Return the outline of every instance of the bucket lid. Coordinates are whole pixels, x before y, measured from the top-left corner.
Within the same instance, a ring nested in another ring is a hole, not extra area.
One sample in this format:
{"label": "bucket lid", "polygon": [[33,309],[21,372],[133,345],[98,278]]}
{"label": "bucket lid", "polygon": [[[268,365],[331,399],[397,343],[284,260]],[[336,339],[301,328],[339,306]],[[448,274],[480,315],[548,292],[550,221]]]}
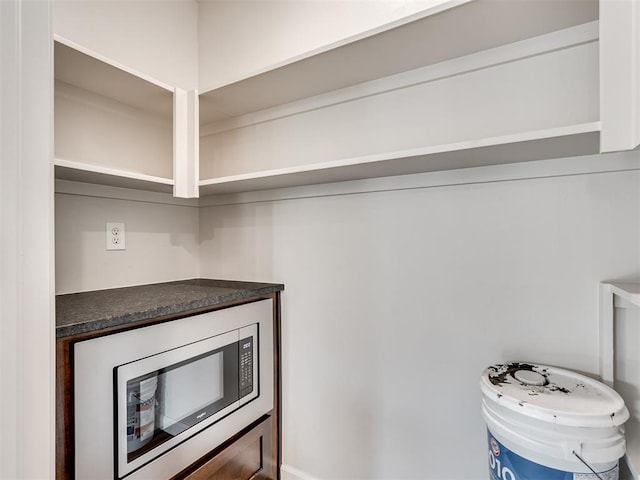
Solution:
{"label": "bucket lid", "polygon": [[620,395],[612,389],[602,383],[588,377],[566,370],[547,366],[516,362],[490,366],[484,371],[481,382],[482,393],[487,399],[513,411],[536,419],[567,426],[605,427],[622,425],[629,417],[629,413]]}

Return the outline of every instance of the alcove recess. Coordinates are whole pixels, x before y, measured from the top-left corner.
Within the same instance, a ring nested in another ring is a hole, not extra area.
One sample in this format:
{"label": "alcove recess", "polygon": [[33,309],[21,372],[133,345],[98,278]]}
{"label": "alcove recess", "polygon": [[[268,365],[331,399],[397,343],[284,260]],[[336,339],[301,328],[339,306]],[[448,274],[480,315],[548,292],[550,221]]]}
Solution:
{"label": "alcove recess", "polygon": [[172,193],[174,183],[173,170],[173,91],[167,87],[151,81],[83,52],[60,41],[54,41],[54,70],[55,76],[54,99],[54,162],[56,179]]}
{"label": "alcove recess", "polygon": [[[640,330],[640,283],[621,282],[604,282],[599,285],[600,357],[600,379],[613,388],[622,396],[630,413],[630,418],[625,424],[626,453],[624,459],[633,479],[640,479],[640,354],[637,347]],[[621,480],[626,478],[621,475]]]}
{"label": "alcove recess", "polygon": [[600,139],[599,94],[599,2],[595,0],[542,2],[534,0],[508,2],[450,0],[411,17],[265,69],[223,85],[200,85],[200,195],[206,195],[413,173],[597,153]]}

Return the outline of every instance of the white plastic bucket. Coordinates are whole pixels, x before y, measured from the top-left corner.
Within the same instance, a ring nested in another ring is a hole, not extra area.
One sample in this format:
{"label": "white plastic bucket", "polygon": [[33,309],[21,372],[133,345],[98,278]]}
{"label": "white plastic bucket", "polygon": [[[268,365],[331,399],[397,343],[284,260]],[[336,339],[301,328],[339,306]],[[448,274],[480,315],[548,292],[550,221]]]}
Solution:
{"label": "white plastic bucket", "polygon": [[132,452],[147,444],[153,437],[155,429],[155,394],[157,386],[157,376],[153,376],[148,378],[127,386],[127,452]]}
{"label": "white plastic bucket", "polygon": [[481,382],[483,416],[487,425],[490,478],[496,480],[618,480],[618,461],[625,454],[624,422],[630,417],[622,399],[614,390],[591,378],[565,370],[545,366],[522,363],[493,365],[485,370]]}

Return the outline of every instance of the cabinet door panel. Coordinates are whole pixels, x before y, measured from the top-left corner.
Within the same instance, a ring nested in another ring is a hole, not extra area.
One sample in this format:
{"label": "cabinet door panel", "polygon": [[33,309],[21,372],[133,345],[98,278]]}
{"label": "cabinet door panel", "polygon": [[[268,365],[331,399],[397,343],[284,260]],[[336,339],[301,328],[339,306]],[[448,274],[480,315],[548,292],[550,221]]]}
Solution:
{"label": "cabinet door panel", "polygon": [[215,456],[184,475],[176,477],[183,480],[261,480],[274,479],[275,475],[271,460],[272,446],[272,420],[270,416],[241,436]]}

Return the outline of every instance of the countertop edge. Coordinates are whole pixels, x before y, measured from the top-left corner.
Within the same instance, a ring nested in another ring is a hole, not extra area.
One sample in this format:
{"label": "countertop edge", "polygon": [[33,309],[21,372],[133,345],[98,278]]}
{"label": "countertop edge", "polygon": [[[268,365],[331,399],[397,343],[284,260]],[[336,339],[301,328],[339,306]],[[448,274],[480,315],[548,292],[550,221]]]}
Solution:
{"label": "countertop edge", "polygon": [[[269,295],[285,290],[283,284],[273,284],[255,283],[256,288],[246,288],[220,295],[205,298],[201,298],[188,302],[148,309],[115,316],[56,326],[56,340],[70,337],[128,325],[135,327],[136,323],[157,318],[185,314],[193,311],[197,315],[206,309],[247,299]],[[252,282],[243,282],[248,287]]]}

